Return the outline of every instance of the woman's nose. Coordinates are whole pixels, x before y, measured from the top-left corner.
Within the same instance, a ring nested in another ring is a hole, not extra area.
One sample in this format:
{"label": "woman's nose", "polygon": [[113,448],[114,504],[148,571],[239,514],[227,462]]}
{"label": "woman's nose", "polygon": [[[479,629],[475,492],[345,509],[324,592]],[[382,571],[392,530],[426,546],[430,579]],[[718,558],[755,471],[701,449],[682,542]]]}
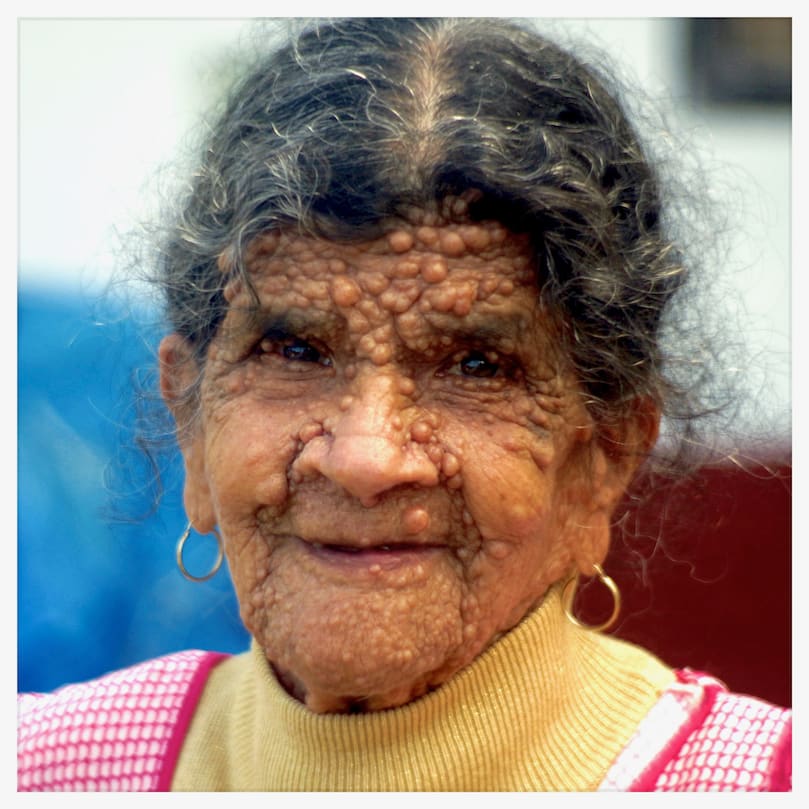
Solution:
{"label": "woman's nose", "polygon": [[325,434],[312,439],[304,448],[295,467],[305,475],[317,472],[340,486],[367,506],[373,505],[381,494],[402,485],[432,486],[438,483],[438,470],[424,450],[424,445],[411,440],[409,423],[403,418],[406,401],[398,389],[397,378],[378,372],[355,381],[353,392],[341,405],[339,414]]}

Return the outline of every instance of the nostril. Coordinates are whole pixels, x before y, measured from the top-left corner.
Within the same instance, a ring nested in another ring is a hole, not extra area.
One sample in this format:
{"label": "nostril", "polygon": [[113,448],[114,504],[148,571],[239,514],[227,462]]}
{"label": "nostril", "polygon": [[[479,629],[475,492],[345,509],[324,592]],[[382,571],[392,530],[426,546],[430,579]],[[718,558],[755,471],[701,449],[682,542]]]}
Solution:
{"label": "nostril", "polygon": [[389,437],[362,434],[344,435],[335,436],[322,435],[314,438],[305,446],[293,466],[293,471],[302,476],[321,475],[334,482],[360,501],[363,506],[370,507],[376,504],[379,495],[398,486],[405,485],[435,486],[439,479],[439,469],[419,445],[409,444],[404,447]]}
{"label": "nostril", "polygon": [[289,468],[289,479],[299,483],[310,477],[323,474],[324,462],[328,455],[331,438],[321,432],[317,435],[311,436],[306,440],[301,439],[303,446]]}

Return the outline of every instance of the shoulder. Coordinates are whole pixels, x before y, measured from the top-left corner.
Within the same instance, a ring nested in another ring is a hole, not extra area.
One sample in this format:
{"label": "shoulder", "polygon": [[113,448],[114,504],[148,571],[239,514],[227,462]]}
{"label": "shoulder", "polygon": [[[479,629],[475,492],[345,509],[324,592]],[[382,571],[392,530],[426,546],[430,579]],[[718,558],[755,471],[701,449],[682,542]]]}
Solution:
{"label": "shoulder", "polygon": [[[792,712],[751,696],[731,693],[718,684],[708,709],[694,723],[681,747],[665,766],[654,788],[661,791],[720,790],[733,791],[787,791],[791,789],[791,746]],[[699,682],[710,678],[684,671],[681,675],[683,682]]]}
{"label": "shoulder", "polygon": [[[250,651],[230,657],[215,668],[207,679],[184,738],[171,783],[171,791],[212,792],[242,790],[233,780],[233,774],[240,771],[251,758],[250,748],[255,737],[254,725],[268,694],[273,692],[275,683],[262,652],[253,640]],[[217,744],[211,744],[211,739],[217,739]]]}
{"label": "shoulder", "polygon": [[792,712],[754,697],[729,692],[722,683],[707,675],[684,670],[677,672],[677,681],[667,688],[641,723],[632,739],[613,765],[601,788],[635,791],[789,791],[791,787],[791,740]]}
{"label": "shoulder", "polygon": [[216,653],[192,650],[171,654],[111,673],[87,682],[65,686],[49,694],[23,694],[18,697],[18,790],[23,791],[41,791],[84,790],[159,791],[166,788],[184,733],[209,672],[226,656]]}

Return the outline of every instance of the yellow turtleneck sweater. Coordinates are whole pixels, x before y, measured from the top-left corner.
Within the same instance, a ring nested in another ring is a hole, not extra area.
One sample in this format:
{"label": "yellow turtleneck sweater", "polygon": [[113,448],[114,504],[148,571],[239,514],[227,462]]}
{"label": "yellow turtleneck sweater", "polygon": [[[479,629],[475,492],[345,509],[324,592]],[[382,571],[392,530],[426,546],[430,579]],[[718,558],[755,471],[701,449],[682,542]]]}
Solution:
{"label": "yellow turtleneck sweater", "polygon": [[443,687],[401,708],[366,714],[314,714],[283,691],[257,644],[247,653],[229,659],[213,669],[184,743],[172,784],[174,791],[579,791],[595,789],[644,716],[675,675],[651,654],[631,645],[575,627],[564,618],[557,587],[534,612]]}

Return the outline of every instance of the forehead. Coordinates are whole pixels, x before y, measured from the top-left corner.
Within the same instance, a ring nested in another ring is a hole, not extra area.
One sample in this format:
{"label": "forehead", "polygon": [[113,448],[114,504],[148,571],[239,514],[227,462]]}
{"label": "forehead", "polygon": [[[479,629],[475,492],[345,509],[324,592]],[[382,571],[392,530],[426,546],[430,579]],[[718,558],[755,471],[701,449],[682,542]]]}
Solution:
{"label": "forehead", "polygon": [[[544,365],[558,354],[560,325],[541,302],[530,236],[511,232],[497,222],[399,222],[378,238],[352,243],[333,241],[289,231],[270,231],[251,242],[244,257],[251,289],[236,278],[225,288],[229,308],[216,342],[223,348],[231,343],[237,351],[263,334],[312,340],[330,352],[348,351],[353,358],[382,366],[392,361],[427,361],[457,350],[489,350],[508,355],[518,355],[527,366]],[[228,269],[225,259],[220,260],[223,272]]]}
{"label": "forehead", "polygon": [[[452,224],[405,224],[392,228],[380,238],[356,243],[336,242],[290,232],[271,232],[254,239],[245,254],[245,264],[252,282],[264,305],[273,301],[286,306],[322,308],[326,305],[354,307],[373,298],[376,306],[397,316],[412,311],[466,315],[478,304],[501,304],[519,290],[530,300],[536,299],[536,275],[528,237],[511,233],[497,222]],[[227,292],[232,303],[238,290],[237,282]]]}

